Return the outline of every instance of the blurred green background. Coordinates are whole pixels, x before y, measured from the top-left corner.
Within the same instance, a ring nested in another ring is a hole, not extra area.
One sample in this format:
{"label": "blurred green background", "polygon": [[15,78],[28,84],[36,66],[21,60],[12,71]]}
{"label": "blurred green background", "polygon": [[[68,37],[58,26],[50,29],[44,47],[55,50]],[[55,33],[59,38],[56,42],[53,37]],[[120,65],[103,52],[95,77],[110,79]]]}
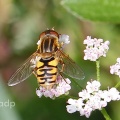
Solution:
{"label": "blurred green background", "polygon": [[[70,44],[66,46],[65,50],[68,55],[75,61],[80,65],[84,72],[86,77],[84,81],[81,81],[81,85],[84,89],[87,81],[92,79],[96,79],[96,75],[95,62],[85,61],[83,60],[84,54],[83,52],[85,48],[83,44],[83,40],[88,36],[99,38],[110,41],[110,49],[107,54],[107,58],[101,58],[100,66],[101,72],[101,82],[102,86],[101,89],[107,89],[109,85],[109,87],[115,86],[119,81],[118,77],[114,75],[110,75],[109,69],[110,65],[116,64],[116,58],[120,56],[120,25],[119,14],[114,9],[115,8],[120,8],[117,3],[115,4],[114,0],[113,0],[112,9],[109,9],[109,4],[104,3],[108,5],[103,10],[101,5],[102,12],[99,15],[99,10],[95,11],[89,10],[92,3],[83,3],[83,1],[84,0],[80,0],[81,3],[77,4],[72,3],[63,5],[60,0],[1,0],[0,3],[0,77],[0,120],[50,120],[48,119],[57,120],[84,120],[88,119],[84,117],[80,117],[79,113],[69,114],[66,110],[66,102],[69,97],[65,96],[52,100],[48,98],[37,98],[35,91],[38,86],[36,80],[36,79],[33,75],[27,80],[20,84],[13,87],[8,87],[7,83],[10,77],[13,73],[32,53],[36,51],[36,44],[39,38],[40,33],[49,28],[54,27],[57,32],[62,34],[66,34],[70,36]],[[120,101],[109,103],[106,109],[109,114],[113,120],[120,120],[120,114],[119,116],[120,106]],[[104,119],[100,111],[96,111],[92,113],[89,119],[92,120],[104,120]],[[70,92],[71,96],[77,96],[77,93],[82,89],[78,88],[76,90],[76,85],[74,83]],[[2,106],[2,102],[6,103],[5,102],[9,100],[11,102],[15,102],[15,107],[11,108]],[[68,10],[69,6],[71,10],[80,11],[77,16],[74,12],[73,16],[69,10]],[[88,13],[85,14],[89,17],[84,16],[84,8]],[[107,14],[112,12],[113,11],[112,15]],[[83,8],[80,7],[84,4]],[[103,14],[106,10],[107,13]],[[83,15],[82,18],[79,14]],[[97,3],[97,7],[100,5]],[[68,3],[70,2],[66,0]],[[77,0],[74,2],[78,2]],[[78,19],[83,18],[85,19]]]}

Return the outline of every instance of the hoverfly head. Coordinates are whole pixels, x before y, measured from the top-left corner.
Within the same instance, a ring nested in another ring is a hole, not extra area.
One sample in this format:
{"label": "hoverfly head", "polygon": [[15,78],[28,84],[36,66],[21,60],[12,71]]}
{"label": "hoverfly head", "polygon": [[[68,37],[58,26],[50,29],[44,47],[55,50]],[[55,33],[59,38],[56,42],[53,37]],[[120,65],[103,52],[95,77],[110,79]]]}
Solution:
{"label": "hoverfly head", "polygon": [[47,29],[47,30],[41,33],[39,39],[38,44],[37,42],[38,48],[38,52],[42,53],[46,53],[55,52],[59,47],[59,43],[58,38],[59,40],[59,34],[55,31],[53,30],[55,29]]}

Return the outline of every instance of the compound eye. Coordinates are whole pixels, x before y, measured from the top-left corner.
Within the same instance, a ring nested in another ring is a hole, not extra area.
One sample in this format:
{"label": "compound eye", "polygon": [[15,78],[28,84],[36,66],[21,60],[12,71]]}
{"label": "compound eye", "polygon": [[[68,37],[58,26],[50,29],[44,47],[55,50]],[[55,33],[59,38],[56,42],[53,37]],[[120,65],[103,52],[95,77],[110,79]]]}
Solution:
{"label": "compound eye", "polygon": [[54,35],[59,38],[59,35],[56,31],[52,30],[50,32],[51,35]]}
{"label": "compound eye", "polygon": [[41,33],[39,38],[41,38],[45,36],[46,35],[53,35],[59,38],[59,35],[56,31],[52,30],[47,30]]}
{"label": "compound eye", "polygon": [[39,38],[43,38],[41,37],[45,36],[45,32],[42,32],[39,37]]}

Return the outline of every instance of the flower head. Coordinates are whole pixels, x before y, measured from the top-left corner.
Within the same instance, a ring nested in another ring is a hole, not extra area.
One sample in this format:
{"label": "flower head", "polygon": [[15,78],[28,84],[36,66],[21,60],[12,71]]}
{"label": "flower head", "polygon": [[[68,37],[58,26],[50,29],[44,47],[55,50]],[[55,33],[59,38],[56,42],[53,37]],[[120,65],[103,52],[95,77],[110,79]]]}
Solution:
{"label": "flower head", "polygon": [[59,36],[59,42],[63,42],[65,44],[69,44],[70,43],[69,36],[64,34],[60,35]]}
{"label": "flower head", "polygon": [[67,110],[69,113],[73,113],[77,111],[79,111],[81,116],[85,115],[88,118],[91,114],[91,112],[97,109],[100,110],[104,107],[106,107],[108,102],[112,101],[112,100],[116,101],[114,100],[120,100],[120,93],[116,88],[112,88],[107,90],[100,90],[100,86],[101,86],[100,82],[99,82],[95,80],[91,82],[87,82],[86,90],[85,88],[83,91],[79,92],[79,98],[78,100],[69,98],[68,103],[69,105],[66,106]]}
{"label": "flower head", "polygon": [[91,36],[87,36],[87,39],[85,39],[83,44],[86,44],[87,45],[85,50],[84,51],[85,54],[84,59],[85,60],[95,61],[102,56],[106,57],[106,54],[109,48],[108,45],[111,43],[108,41],[103,42],[103,39],[95,39],[97,38],[92,39]]}
{"label": "flower head", "polygon": [[64,94],[68,94],[70,89],[71,89],[70,83],[72,82],[67,78],[65,80],[61,78],[63,77],[59,76],[58,77],[54,86],[50,89],[45,88],[45,87],[40,86],[39,89],[36,90],[36,92],[37,96],[42,97],[43,96],[48,97],[54,99],[56,97],[58,97]]}
{"label": "flower head", "polygon": [[117,58],[117,63],[114,65],[110,66],[110,73],[113,74],[118,75],[120,78],[120,58]]}

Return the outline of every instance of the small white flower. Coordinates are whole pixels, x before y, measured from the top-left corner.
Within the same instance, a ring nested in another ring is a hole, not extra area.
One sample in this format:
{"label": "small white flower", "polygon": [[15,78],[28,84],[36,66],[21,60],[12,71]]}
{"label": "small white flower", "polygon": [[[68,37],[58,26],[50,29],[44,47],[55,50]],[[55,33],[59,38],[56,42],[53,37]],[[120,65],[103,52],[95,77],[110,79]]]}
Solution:
{"label": "small white flower", "polygon": [[68,112],[71,113],[81,110],[83,105],[84,105],[83,100],[81,99],[76,100],[74,99],[70,99],[66,102],[69,104],[70,104],[72,105],[67,105],[66,107]]}
{"label": "small white flower", "polygon": [[119,100],[120,96],[120,95],[119,91],[115,88],[110,88],[112,89],[108,90],[111,97],[111,100],[115,101],[113,100]]}
{"label": "small white flower", "polygon": [[86,88],[89,93],[91,93],[95,91],[98,91],[100,87],[100,82],[99,82],[95,80],[94,81],[90,83],[91,82],[87,82],[87,84]]}
{"label": "small white flower", "polygon": [[43,95],[46,97],[53,98],[54,97],[54,93],[50,90],[46,90],[46,88]]}
{"label": "small white flower", "polygon": [[76,110],[76,106],[72,105],[68,105],[66,106],[67,110],[68,113],[72,113],[76,112],[77,108]]}
{"label": "small white flower", "polygon": [[39,91],[41,90],[36,89],[36,92],[37,96],[41,97],[43,94],[43,93]]}
{"label": "small white flower", "polygon": [[102,56],[106,57],[106,54],[109,48],[108,45],[111,43],[109,41],[105,41],[103,44],[103,39],[95,39],[97,38],[92,39],[91,36],[87,36],[87,39],[84,40],[83,44],[86,44],[86,49],[84,51],[85,54],[84,59],[85,60],[95,61]]}
{"label": "small white flower", "polygon": [[59,36],[59,42],[63,42],[65,44],[69,44],[70,43],[69,36],[64,34],[60,35]]}
{"label": "small white flower", "polygon": [[52,87],[54,88],[48,89],[44,87],[40,86],[39,89],[36,90],[36,92],[37,96],[42,97],[44,95],[46,97],[48,97],[54,99],[55,97],[59,97],[59,96],[64,94],[68,94],[70,89],[71,89],[70,82],[71,81],[67,78],[65,79],[66,81],[67,79],[68,83],[65,81],[63,81],[65,80],[61,78],[63,77],[58,76],[58,77],[54,86]]}
{"label": "small white flower", "polygon": [[84,40],[83,44],[85,44],[89,46],[93,46],[94,44],[94,40],[92,38],[91,40],[91,36],[87,36],[87,39]]}
{"label": "small white flower", "polygon": [[92,111],[92,107],[91,109],[88,105],[84,105],[86,106],[80,110],[80,114],[81,116],[85,115],[88,119]]}
{"label": "small white flower", "polygon": [[90,93],[86,90],[81,90],[83,91],[78,93],[79,97],[80,97],[84,100],[89,98],[90,97]]}
{"label": "small white flower", "polygon": [[80,111],[83,107],[85,104],[84,105],[84,100],[80,98],[76,101],[76,105],[77,111]]}
{"label": "small white flower", "polygon": [[113,74],[118,75],[120,78],[120,58],[117,58],[117,63],[114,65],[110,66],[110,73]]}
{"label": "small white flower", "polygon": [[105,100],[103,101],[110,102],[111,101],[111,97],[109,93],[110,92],[106,90],[105,89],[101,95],[101,98]]}
{"label": "small white flower", "polygon": [[117,61],[120,65],[120,58],[117,58]]}
{"label": "small white flower", "polygon": [[100,101],[101,108],[104,107],[108,106],[107,105],[107,102],[103,100]]}
{"label": "small white flower", "polygon": [[97,109],[101,110],[99,109],[101,109],[101,105],[100,104],[101,98],[99,96],[95,95],[91,95],[89,99],[89,100],[85,103],[90,106],[90,109],[91,107],[93,111]]}
{"label": "small white flower", "polygon": [[76,105],[77,101],[78,100],[73,99],[69,98],[71,99],[68,99],[67,103],[74,105]]}
{"label": "small white flower", "polygon": [[71,84],[71,81],[67,78],[66,77],[65,82],[68,82],[66,83]]}

